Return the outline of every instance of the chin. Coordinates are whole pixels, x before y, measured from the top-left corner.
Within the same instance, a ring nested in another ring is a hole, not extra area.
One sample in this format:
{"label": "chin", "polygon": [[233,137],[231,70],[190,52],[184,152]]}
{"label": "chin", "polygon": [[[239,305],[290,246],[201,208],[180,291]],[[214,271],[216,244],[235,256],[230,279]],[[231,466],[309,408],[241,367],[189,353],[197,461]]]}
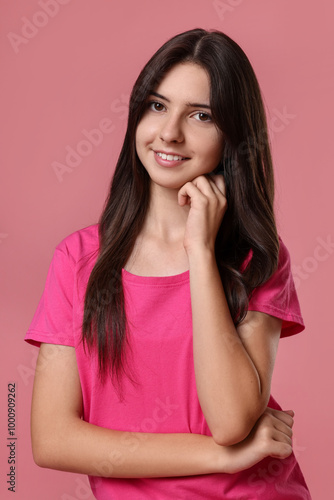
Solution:
{"label": "chin", "polygon": [[181,187],[185,184],[183,183],[155,183],[158,184],[160,188],[168,189],[173,190],[177,190],[181,189]]}
{"label": "chin", "polygon": [[175,180],[164,180],[155,178],[151,178],[151,184],[155,185],[159,188],[175,190],[179,190],[187,181],[178,181],[174,179]]}

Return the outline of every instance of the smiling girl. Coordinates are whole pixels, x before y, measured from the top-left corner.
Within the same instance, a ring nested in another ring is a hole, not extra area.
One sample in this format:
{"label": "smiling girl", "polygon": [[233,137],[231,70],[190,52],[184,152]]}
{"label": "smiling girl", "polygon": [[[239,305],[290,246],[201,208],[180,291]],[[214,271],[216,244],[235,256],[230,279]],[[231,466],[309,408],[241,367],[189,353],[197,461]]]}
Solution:
{"label": "smiling girl", "polygon": [[43,467],[88,474],[96,499],[311,499],[292,449],[293,411],[283,411],[270,394],[271,380],[279,338],[303,331],[304,326],[291,273],[289,254],[277,232],[273,208],[274,182],[266,122],[259,86],[248,59],[239,46],[223,33],[195,29],[173,37],[156,52],[139,75],[130,98],[128,127],[100,224],[80,230],[63,240],[56,248],[42,298],[25,340],[40,347],[34,386],[31,421],[34,462]]}

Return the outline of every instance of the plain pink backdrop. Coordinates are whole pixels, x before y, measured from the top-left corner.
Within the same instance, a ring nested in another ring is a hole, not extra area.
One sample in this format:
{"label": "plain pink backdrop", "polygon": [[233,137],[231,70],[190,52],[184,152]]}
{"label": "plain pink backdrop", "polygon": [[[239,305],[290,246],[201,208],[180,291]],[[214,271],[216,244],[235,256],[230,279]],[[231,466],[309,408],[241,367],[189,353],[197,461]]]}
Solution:
{"label": "plain pink backdrop", "polygon": [[[174,34],[196,27],[222,30],[237,41],[248,55],[257,74],[265,99],[273,148],[277,190],[276,207],[279,231],[290,252],[306,330],[301,334],[281,341],[274,376],[272,393],[284,408],[295,409],[295,451],[314,499],[327,499],[332,488],[333,410],[333,362],[332,289],[334,261],[332,138],[334,72],[332,22],[334,11],[331,1],[274,0],[196,0],[142,1],[6,0],[0,6],[2,75],[1,80],[1,222],[0,226],[1,292],[1,344],[0,497],[27,500],[91,500],[86,477],[38,468],[33,462],[30,447],[29,417],[34,367],[38,350],[24,343],[23,339],[41,295],[54,247],[71,232],[96,222],[101,211],[125,131],[128,97],[135,79],[143,65],[158,47]],[[5,474],[9,473],[7,439],[7,385],[15,381],[17,390],[17,479],[15,496],[7,490]],[[88,146],[86,134],[97,127],[103,128],[101,144]],[[74,159],[73,149],[79,151]]]}

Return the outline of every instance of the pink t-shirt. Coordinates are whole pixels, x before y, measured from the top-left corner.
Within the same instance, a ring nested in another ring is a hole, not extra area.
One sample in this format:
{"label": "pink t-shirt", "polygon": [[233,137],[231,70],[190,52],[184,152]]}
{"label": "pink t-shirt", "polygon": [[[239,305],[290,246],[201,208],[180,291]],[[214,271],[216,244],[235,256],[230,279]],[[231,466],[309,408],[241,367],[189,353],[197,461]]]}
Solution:
{"label": "pink t-shirt", "polygon": [[[97,356],[87,357],[80,342],[84,297],[88,279],[98,254],[98,226],[94,225],[74,233],[63,240],[56,248],[47,277],[45,289],[30,327],[25,337],[25,341],[39,346],[41,342],[75,346],[83,397],[84,420],[102,427],[118,430],[143,432],[211,434],[200,407],[197,395],[193,363],[191,303],[188,271],[178,275],[166,277],[141,277],[122,270],[127,317],[130,325],[128,333],[132,351],[128,358],[136,385],[125,379],[123,387],[123,401],[119,398],[110,381],[102,386],[98,378]],[[89,477],[94,496],[99,500],[112,500],[229,499],[295,499],[311,499],[294,454],[283,460],[268,458],[248,470],[235,474],[214,474],[184,477],[128,479]],[[280,239],[279,267],[267,283],[256,289],[250,302],[249,309],[264,312],[283,319],[282,337],[302,332],[304,326],[290,268],[290,260],[288,251]],[[94,463],[99,471],[110,470],[122,457],[112,455],[112,449],[108,463]],[[280,409],[275,400],[271,397],[269,406]],[[108,296],[102,294],[101,299],[108,300]]]}

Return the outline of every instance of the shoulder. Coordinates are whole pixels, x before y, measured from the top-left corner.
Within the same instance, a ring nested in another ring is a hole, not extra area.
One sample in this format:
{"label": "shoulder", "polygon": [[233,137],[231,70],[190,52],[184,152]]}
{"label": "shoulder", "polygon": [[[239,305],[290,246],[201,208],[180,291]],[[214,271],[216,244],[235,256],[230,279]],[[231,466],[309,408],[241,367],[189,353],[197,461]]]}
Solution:
{"label": "shoulder", "polygon": [[282,239],[280,235],[278,236],[279,240],[279,251],[278,264],[278,268],[285,267],[290,267],[291,263],[290,254],[288,249]]}
{"label": "shoulder", "polygon": [[287,336],[301,332],[305,328],[291,268],[291,260],[289,251],[279,235],[279,251],[277,268],[266,282],[254,289],[251,295],[249,303],[249,310],[256,310],[262,312],[281,318],[283,321],[281,336]]}
{"label": "shoulder", "polygon": [[76,231],[64,238],[55,248],[55,254],[61,254],[67,257],[73,264],[77,264],[88,259],[96,257],[99,249],[99,225],[95,224]]}
{"label": "shoulder", "polygon": [[[289,252],[280,235],[278,235],[279,243],[279,251],[278,260],[277,271],[278,269],[282,270],[283,268],[288,269],[290,268],[291,262],[290,256]],[[250,261],[252,260],[253,255],[253,251],[254,250],[250,249],[246,257],[242,263],[241,267],[241,271],[243,272],[247,266]]]}

